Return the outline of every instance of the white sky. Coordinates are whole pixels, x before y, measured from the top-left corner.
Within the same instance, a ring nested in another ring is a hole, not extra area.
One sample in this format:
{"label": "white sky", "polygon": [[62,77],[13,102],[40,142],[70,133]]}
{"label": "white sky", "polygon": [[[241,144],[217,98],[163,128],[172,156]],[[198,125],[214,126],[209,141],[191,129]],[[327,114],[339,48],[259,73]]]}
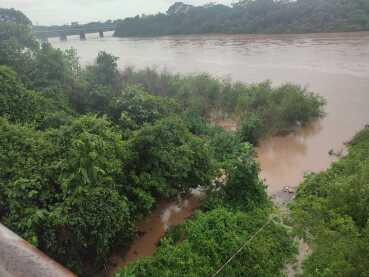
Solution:
{"label": "white sky", "polygon": [[[81,23],[85,23],[93,21],[104,21],[110,19],[114,19],[123,18],[140,14],[151,14],[160,12],[164,12],[168,9],[170,5],[178,1],[168,0],[0,0],[0,8],[14,8],[22,11],[32,20],[33,24],[45,25],[69,23],[73,21],[77,21]],[[212,1],[210,0],[183,0],[182,2],[195,5],[202,5]],[[235,2],[235,0],[220,0],[216,3],[229,4]]]}

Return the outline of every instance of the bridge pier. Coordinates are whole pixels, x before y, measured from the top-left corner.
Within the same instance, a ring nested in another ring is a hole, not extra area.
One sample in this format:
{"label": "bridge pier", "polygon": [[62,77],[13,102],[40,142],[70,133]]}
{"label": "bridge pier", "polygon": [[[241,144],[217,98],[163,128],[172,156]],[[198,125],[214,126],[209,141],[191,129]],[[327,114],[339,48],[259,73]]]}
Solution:
{"label": "bridge pier", "polygon": [[66,33],[62,32],[62,34],[61,32],[59,36],[61,41],[67,41],[67,37]]}
{"label": "bridge pier", "polygon": [[99,37],[102,38],[104,37],[104,33],[101,29],[99,32]]}
{"label": "bridge pier", "polygon": [[86,35],[84,31],[80,31],[80,40],[86,40]]}

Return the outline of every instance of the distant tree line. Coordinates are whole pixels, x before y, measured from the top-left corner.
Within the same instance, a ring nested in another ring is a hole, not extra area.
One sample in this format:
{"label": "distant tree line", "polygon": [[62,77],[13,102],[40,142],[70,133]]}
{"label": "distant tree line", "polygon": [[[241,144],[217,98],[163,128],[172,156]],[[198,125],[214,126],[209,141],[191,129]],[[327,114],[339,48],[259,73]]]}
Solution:
{"label": "distant tree line", "polygon": [[212,4],[196,7],[179,2],[170,7],[167,13],[160,13],[156,15],[143,15],[125,19],[118,22],[116,29],[115,36],[121,37],[142,36],[156,36],[186,34],[215,33],[298,33],[317,32],[360,31],[369,29],[369,2],[365,0],[299,0],[295,1],[285,0],[243,0],[233,4],[232,7],[218,4]]}

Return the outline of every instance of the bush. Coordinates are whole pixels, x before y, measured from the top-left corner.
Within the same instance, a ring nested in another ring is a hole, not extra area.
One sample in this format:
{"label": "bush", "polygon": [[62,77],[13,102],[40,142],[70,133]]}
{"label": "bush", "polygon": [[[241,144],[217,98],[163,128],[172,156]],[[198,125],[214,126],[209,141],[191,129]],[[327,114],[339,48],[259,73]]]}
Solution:
{"label": "bush", "polygon": [[121,196],[115,191],[105,188],[78,188],[75,193],[66,199],[63,203],[56,205],[52,211],[47,214],[40,220],[39,225],[38,241],[39,247],[70,268],[74,269],[77,274],[82,274],[88,277],[94,269],[99,268],[108,261],[113,250],[127,247],[133,236],[133,223],[128,202],[126,198]]}
{"label": "bush", "polygon": [[115,189],[119,187],[121,183],[122,173],[122,168],[124,164],[124,160],[129,157],[129,153],[125,152],[122,138],[118,131],[112,127],[110,122],[105,118],[98,118],[93,115],[76,118],[67,125],[63,126],[59,129],[54,131],[50,134],[50,138],[58,147],[58,162],[56,165],[56,170],[58,175],[58,180],[63,190],[63,192],[67,194],[72,191],[77,187],[82,185],[107,187]]}
{"label": "bush", "polygon": [[26,90],[22,83],[18,80],[15,72],[8,68],[0,65],[0,116],[5,117],[14,122],[29,122],[40,121],[45,116],[45,112],[49,111],[48,101],[38,93]]}
{"label": "bush", "polygon": [[262,121],[257,114],[251,114],[250,115],[246,115],[244,119],[241,121],[241,125],[239,130],[238,133],[241,138],[242,141],[252,143],[250,144],[256,145],[256,144],[265,133],[266,131],[262,128],[266,128],[263,125]]}
{"label": "bush", "polygon": [[249,211],[259,207],[266,207],[270,205],[266,192],[266,188],[259,178],[259,167],[254,158],[254,150],[250,144],[245,143],[243,144],[239,144],[238,147],[233,150],[232,156],[229,156],[223,166],[224,169],[221,178],[225,180],[217,185],[208,196],[202,207],[205,210],[211,210],[218,207],[226,207],[230,209],[234,209],[244,211]]}
{"label": "bush", "polygon": [[0,207],[0,220],[21,236],[40,248],[57,260],[65,264],[78,273],[86,274],[89,270],[101,267],[113,250],[113,246],[122,243],[124,248],[133,236],[132,226],[134,219],[130,212],[130,204],[124,195],[117,192],[120,186],[122,162],[124,157],[122,141],[119,134],[113,131],[106,120],[86,116],[75,120],[59,129],[45,132],[37,131],[31,127],[11,124],[7,120],[0,118],[0,181],[1,185],[0,196],[2,203]]}
{"label": "bush", "polygon": [[146,125],[135,133],[130,137],[126,146],[132,153],[132,159],[127,163],[123,169],[135,184],[142,189],[147,188],[154,196],[171,197],[181,193],[186,193],[191,189],[200,186],[206,186],[210,184],[214,174],[213,166],[206,143],[201,139],[192,135],[181,120],[175,117],[171,117],[159,121],[152,125]]}
{"label": "bush", "polygon": [[[220,267],[230,257],[263,225],[267,222],[266,211],[258,210],[248,213],[229,211],[223,208],[217,208],[207,213],[199,212],[191,219],[171,230],[161,242],[159,247],[153,257],[145,258],[130,264],[117,274],[117,277],[136,276],[209,276],[216,272]],[[285,228],[277,223],[272,222],[228,265],[219,276],[284,276],[280,271],[287,260],[295,253],[295,249]]]}
{"label": "bush", "polygon": [[186,76],[172,75],[165,72],[161,73],[153,69],[149,69],[138,71],[128,69],[122,73],[125,84],[140,84],[148,91],[156,95],[172,97],[177,101],[182,110],[189,114],[197,114],[209,121],[215,122],[219,119],[227,118],[241,124],[243,131],[240,132],[241,138],[254,144],[259,139],[265,136],[290,133],[294,128],[303,126],[324,115],[323,108],[326,101],[321,97],[308,91],[302,87],[290,84],[286,84],[279,87],[273,88],[268,80],[259,84],[248,85],[241,83],[235,83],[225,80],[214,78],[206,74],[190,75]]}
{"label": "bush", "polygon": [[266,195],[265,188],[258,177],[259,169],[253,157],[252,147],[248,144],[242,144],[238,151],[234,151],[234,156],[228,160],[226,171],[226,183],[216,187],[208,196],[200,211],[195,214],[193,218],[170,230],[162,240],[154,255],[148,258],[144,258],[130,264],[121,270],[116,276],[174,276],[178,275],[185,276],[210,276],[266,223],[265,228],[223,271],[219,276],[239,276],[243,275],[268,276],[283,276],[281,270],[289,259],[296,253],[296,249],[286,228],[279,222],[267,219],[270,215],[269,202]]}
{"label": "bush", "polygon": [[368,248],[369,243],[368,236],[369,210],[369,186],[367,181],[369,177],[369,129],[367,128],[356,135],[349,147],[349,154],[334,164],[327,171],[307,176],[298,191],[295,202],[290,205],[295,225],[301,236],[305,237],[313,246],[313,253],[304,263],[304,276],[313,276],[318,272],[323,276],[367,276],[369,267]]}
{"label": "bush", "polygon": [[111,102],[109,112],[114,120],[124,132],[136,130],[142,127],[146,123],[154,123],[158,120],[174,114],[179,111],[177,103],[171,99],[162,97],[154,96],[137,87],[127,87],[116,97]]}

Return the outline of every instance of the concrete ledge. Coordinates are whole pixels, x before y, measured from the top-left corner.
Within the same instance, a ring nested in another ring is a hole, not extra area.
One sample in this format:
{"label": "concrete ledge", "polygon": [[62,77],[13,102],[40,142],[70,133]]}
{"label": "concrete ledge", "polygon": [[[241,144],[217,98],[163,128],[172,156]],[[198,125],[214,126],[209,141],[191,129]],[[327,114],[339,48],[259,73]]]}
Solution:
{"label": "concrete ledge", "polygon": [[51,259],[39,250],[15,234],[4,226],[0,224],[0,277],[75,277],[74,274],[56,262]]}

